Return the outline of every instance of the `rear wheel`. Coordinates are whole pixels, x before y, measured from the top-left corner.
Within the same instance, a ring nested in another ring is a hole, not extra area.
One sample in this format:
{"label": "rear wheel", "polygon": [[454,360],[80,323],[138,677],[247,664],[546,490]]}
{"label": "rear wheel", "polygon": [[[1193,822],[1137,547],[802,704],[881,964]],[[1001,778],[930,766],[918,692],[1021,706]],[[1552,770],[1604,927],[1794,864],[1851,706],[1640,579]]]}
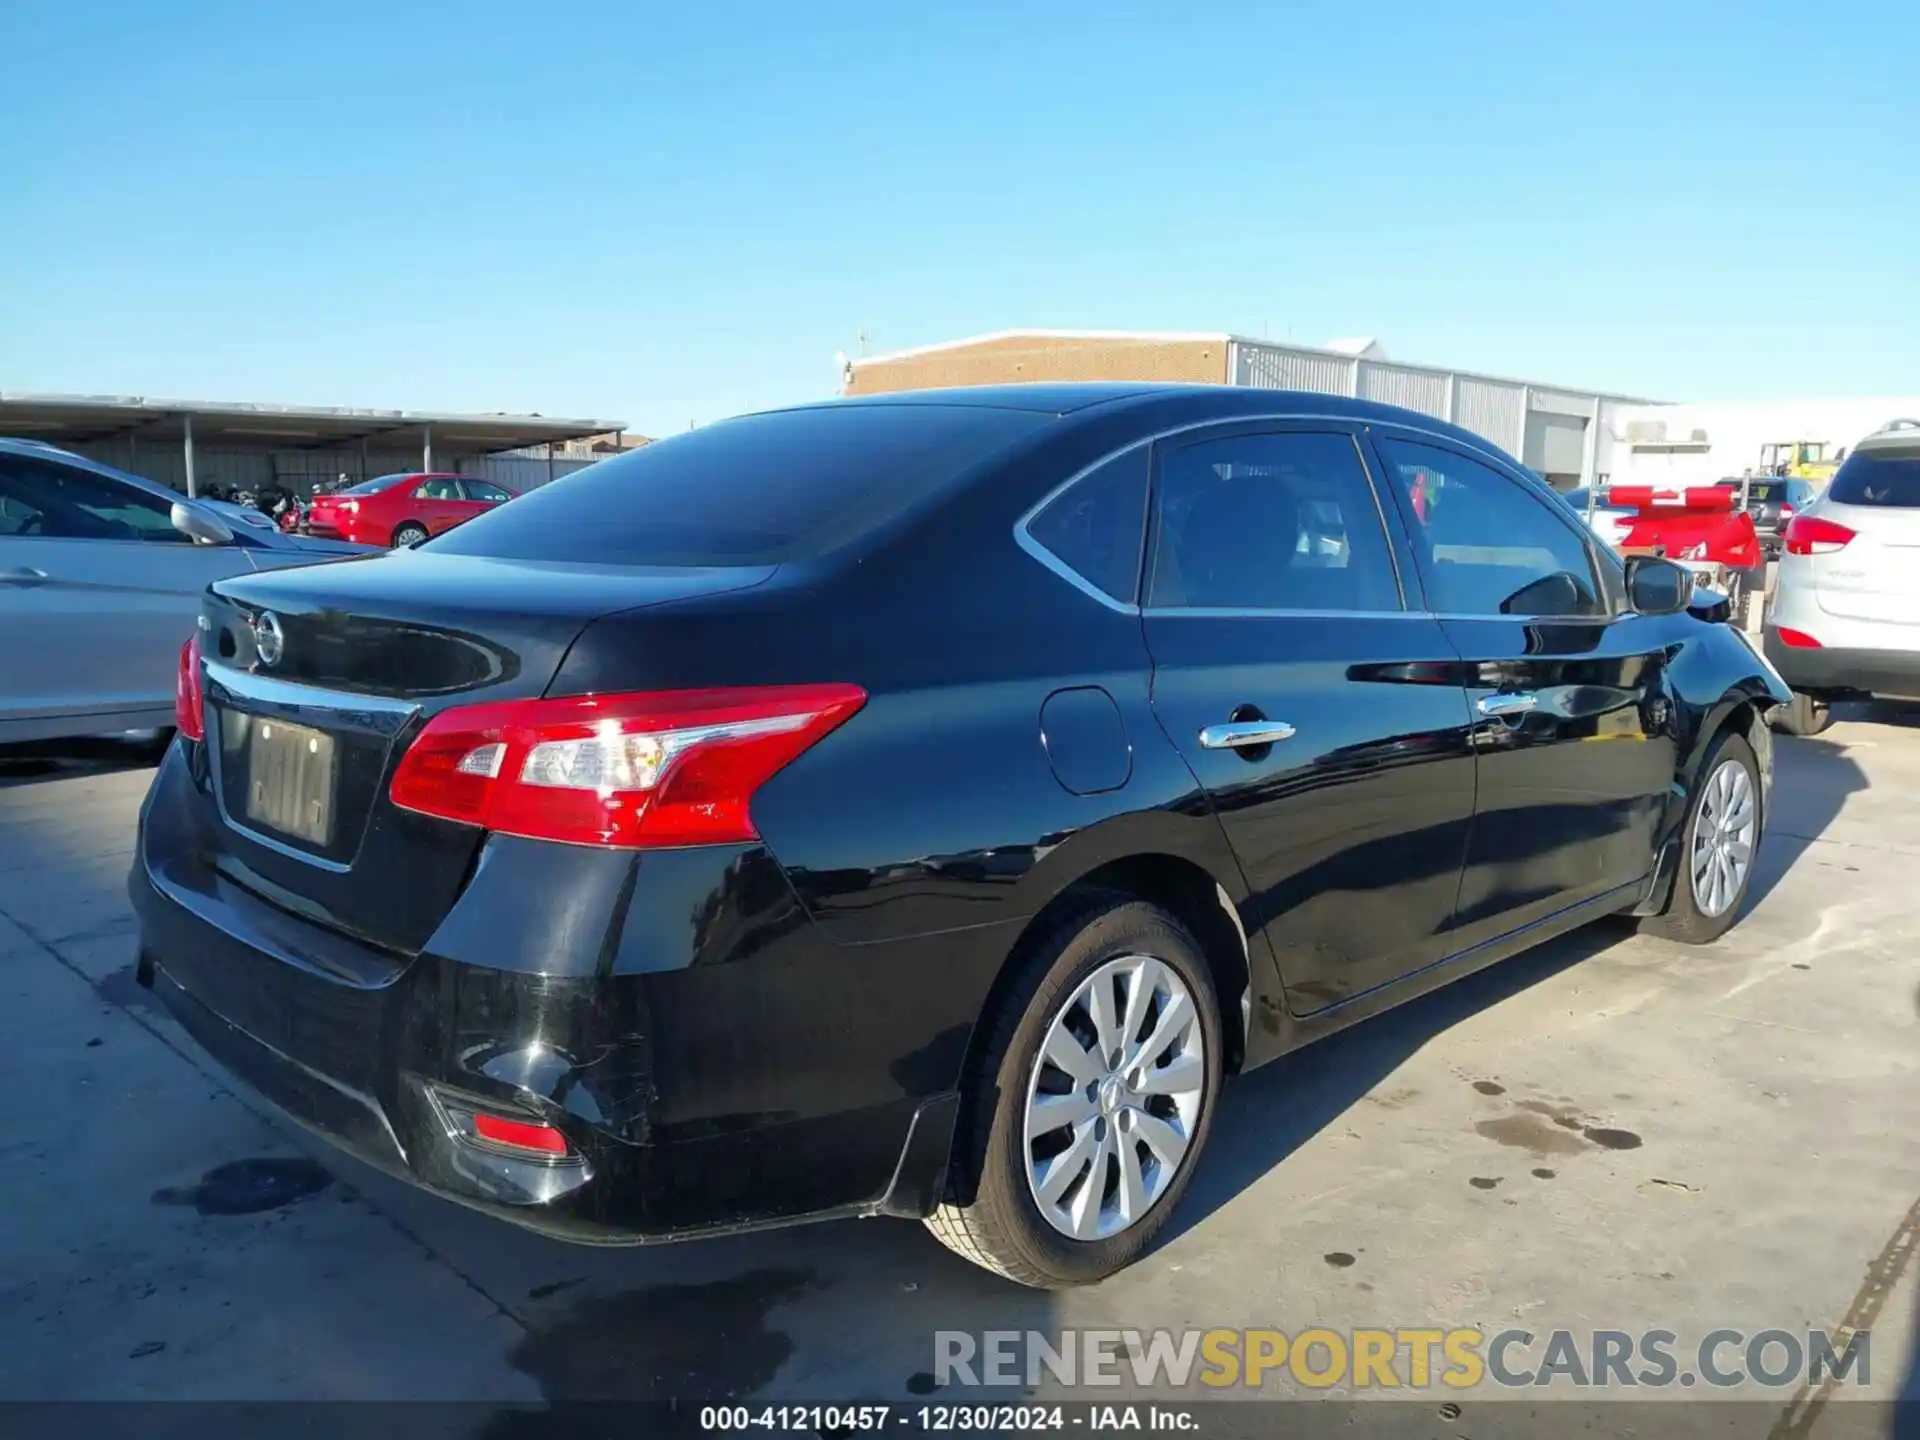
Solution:
{"label": "rear wheel", "polygon": [[973,1197],[944,1204],[926,1222],[935,1235],[962,1256],[1022,1284],[1051,1289],[1096,1282],[1137,1260],[1164,1225],[1185,1189],[1207,1136],[1222,1075],[1222,1027],[1210,973],[1196,940],[1174,917],[1151,905],[1119,895],[1093,895],[1030,940],[978,1065],[968,1077],[956,1164]]}
{"label": "rear wheel", "polygon": [[404,548],[426,539],[429,534],[425,527],[415,522],[404,522],[393,530],[391,543],[394,548]]}
{"label": "rear wheel", "polygon": [[1806,737],[1816,736],[1826,730],[1831,723],[1830,704],[1807,693],[1795,691],[1790,703],[1773,709],[1769,717],[1772,727],[1792,735]]}
{"label": "rear wheel", "polygon": [[1684,943],[1705,944],[1717,939],[1733,925],[1749,890],[1759,844],[1762,817],[1758,763],[1746,739],[1733,731],[1723,732],[1705,761],[1682,828],[1678,869],[1666,910],[1641,922],[1642,930]]}

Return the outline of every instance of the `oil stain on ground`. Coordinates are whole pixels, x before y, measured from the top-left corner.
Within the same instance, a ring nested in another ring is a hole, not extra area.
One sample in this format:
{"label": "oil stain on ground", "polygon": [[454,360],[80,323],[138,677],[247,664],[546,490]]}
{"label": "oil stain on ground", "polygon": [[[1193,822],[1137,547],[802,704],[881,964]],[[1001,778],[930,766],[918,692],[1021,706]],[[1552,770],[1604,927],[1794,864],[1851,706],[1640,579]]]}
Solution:
{"label": "oil stain on ground", "polygon": [[1643,1144],[1642,1138],[1630,1130],[1592,1125],[1575,1108],[1538,1100],[1516,1101],[1520,1113],[1495,1121],[1478,1122],[1476,1129],[1485,1137],[1541,1155],[1581,1153],[1588,1145],[1615,1150],[1637,1149]]}
{"label": "oil stain on ground", "polygon": [[1533,1114],[1519,1113],[1495,1119],[1476,1122],[1475,1129],[1479,1134],[1500,1144],[1541,1156],[1579,1154],[1588,1147],[1582,1137]]}
{"label": "oil stain on ground", "polygon": [[[529,1318],[529,1329],[508,1357],[515,1368],[535,1380],[547,1402],[676,1400],[683,1407],[734,1399],[755,1392],[770,1381],[794,1349],[790,1337],[765,1325],[767,1312],[813,1287],[812,1272],[770,1267],[706,1284],[657,1286],[608,1296],[583,1296],[556,1319]],[[507,1410],[496,1415],[485,1431],[490,1440],[551,1431],[537,1412]]]}
{"label": "oil stain on ground", "polygon": [[232,1216],[252,1214],[282,1208],[316,1194],[332,1183],[332,1176],[322,1167],[309,1159],[260,1157],[237,1161],[211,1169],[192,1187],[166,1187],[155,1191],[150,1200],[157,1205],[190,1206],[203,1216]]}
{"label": "oil stain on ground", "polygon": [[1480,1080],[1473,1082],[1472,1088],[1482,1095],[1493,1096],[1498,1096],[1505,1093],[1505,1087],[1491,1080]]}

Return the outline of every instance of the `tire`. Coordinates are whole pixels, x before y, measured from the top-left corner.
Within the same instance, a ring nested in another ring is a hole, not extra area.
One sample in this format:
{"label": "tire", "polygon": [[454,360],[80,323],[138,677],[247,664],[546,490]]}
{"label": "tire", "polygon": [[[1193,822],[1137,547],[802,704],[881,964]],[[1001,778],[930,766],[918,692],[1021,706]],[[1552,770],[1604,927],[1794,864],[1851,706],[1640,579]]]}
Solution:
{"label": "tire", "polygon": [[[1703,764],[1682,825],[1677,869],[1665,911],[1641,921],[1641,931],[1682,943],[1706,944],[1718,939],[1734,924],[1750,889],[1762,836],[1762,801],[1759,771],[1754,752],[1744,736],[1726,730],[1714,743]],[[1715,887],[1726,884],[1728,872],[1695,876],[1704,846],[1698,828],[1742,814],[1739,802],[1742,778],[1748,819],[1744,833],[1745,861],[1729,891]]]}
{"label": "tire", "polygon": [[404,548],[427,538],[429,533],[425,527],[415,522],[404,522],[393,530],[391,540],[391,548]]}
{"label": "tire", "polygon": [[1772,711],[1768,719],[1773,728],[1795,736],[1812,737],[1824,732],[1832,722],[1829,702],[1803,692],[1795,691],[1791,702]]}
{"label": "tire", "polygon": [[[1020,1284],[1051,1290],[1098,1282],[1137,1260],[1162,1229],[1187,1186],[1206,1141],[1222,1079],[1223,1025],[1208,965],[1198,943],[1180,922],[1160,908],[1120,894],[1098,893],[1073,906],[1023,943],[1005,1001],[982,1021],[990,1028],[982,1052],[963,1081],[962,1112],[955,1148],[956,1195],[925,1221],[932,1233],[958,1254]],[[1092,1012],[1102,985],[1107,986],[1107,1037],[1129,1052],[1117,1068],[1074,1037],[1097,1035]],[[1078,1051],[1054,1050],[1086,1066],[1078,1079],[1042,1055],[1057,1024]],[[1056,1113],[1029,1137],[1029,1097],[1053,1106]],[[1148,992],[1153,998],[1134,1011],[1138,1030],[1127,1026],[1130,995]],[[1051,1178],[1058,1190],[1044,1214],[1038,1194]],[[1134,1088],[1143,1070],[1159,1078]],[[1194,1013],[1183,1023],[1182,996]],[[1165,1021],[1169,1038],[1153,1045]]]}

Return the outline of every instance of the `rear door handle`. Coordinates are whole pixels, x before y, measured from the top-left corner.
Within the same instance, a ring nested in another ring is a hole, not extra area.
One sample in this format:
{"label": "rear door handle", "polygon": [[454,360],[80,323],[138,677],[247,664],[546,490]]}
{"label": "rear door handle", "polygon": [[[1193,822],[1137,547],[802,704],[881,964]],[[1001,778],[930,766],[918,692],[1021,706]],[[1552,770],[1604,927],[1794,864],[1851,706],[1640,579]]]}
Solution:
{"label": "rear door handle", "polygon": [[0,584],[4,584],[22,587],[36,586],[45,582],[50,578],[47,572],[33,567],[17,567],[0,571]]}
{"label": "rear door handle", "polygon": [[1292,738],[1296,732],[1293,726],[1281,721],[1261,720],[1225,722],[1209,725],[1200,730],[1198,738],[1201,746],[1208,749],[1234,749],[1271,744]]}
{"label": "rear door handle", "polygon": [[1524,714],[1535,709],[1538,704],[1538,697],[1532,693],[1502,692],[1481,697],[1476,704],[1481,714],[1492,717],[1499,717]]}

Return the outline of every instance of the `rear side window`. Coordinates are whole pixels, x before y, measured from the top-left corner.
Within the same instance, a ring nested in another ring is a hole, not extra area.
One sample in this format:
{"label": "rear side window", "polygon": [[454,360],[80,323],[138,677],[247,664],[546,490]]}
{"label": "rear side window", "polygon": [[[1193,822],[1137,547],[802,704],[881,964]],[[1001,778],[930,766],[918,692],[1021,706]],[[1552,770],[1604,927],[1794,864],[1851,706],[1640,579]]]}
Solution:
{"label": "rear side window", "polygon": [[1353,438],[1348,434],[1289,432],[1241,435],[1185,446],[1168,452],[1161,461],[1149,603],[1153,607],[1198,609],[1382,611],[1402,609],[1398,582],[1372,486]]}
{"label": "rear side window", "polygon": [[1045,505],[1027,525],[1028,536],[1079,579],[1113,600],[1130,606],[1136,601],[1148,486],[1149,450],[1143,445],[1104,462]]}
{"label": "rear side window", "polygon": [[1856,451],[1839,469],[1830,483],[1829,494],[1834,502],[1847,505],[1910,508],[1920,507],[1920,450],[1903,449],[1896,451]]}
{"label": "rear side window", "polygon": [[479,515],[425,547],[438,552],[512,559],[643,565],[770,565],[828,551],[856,539],[924,502],[975,468],[1040,433],[1053,415],[962,404],[854,404],[770,413],[725,421],[597,463]]}

